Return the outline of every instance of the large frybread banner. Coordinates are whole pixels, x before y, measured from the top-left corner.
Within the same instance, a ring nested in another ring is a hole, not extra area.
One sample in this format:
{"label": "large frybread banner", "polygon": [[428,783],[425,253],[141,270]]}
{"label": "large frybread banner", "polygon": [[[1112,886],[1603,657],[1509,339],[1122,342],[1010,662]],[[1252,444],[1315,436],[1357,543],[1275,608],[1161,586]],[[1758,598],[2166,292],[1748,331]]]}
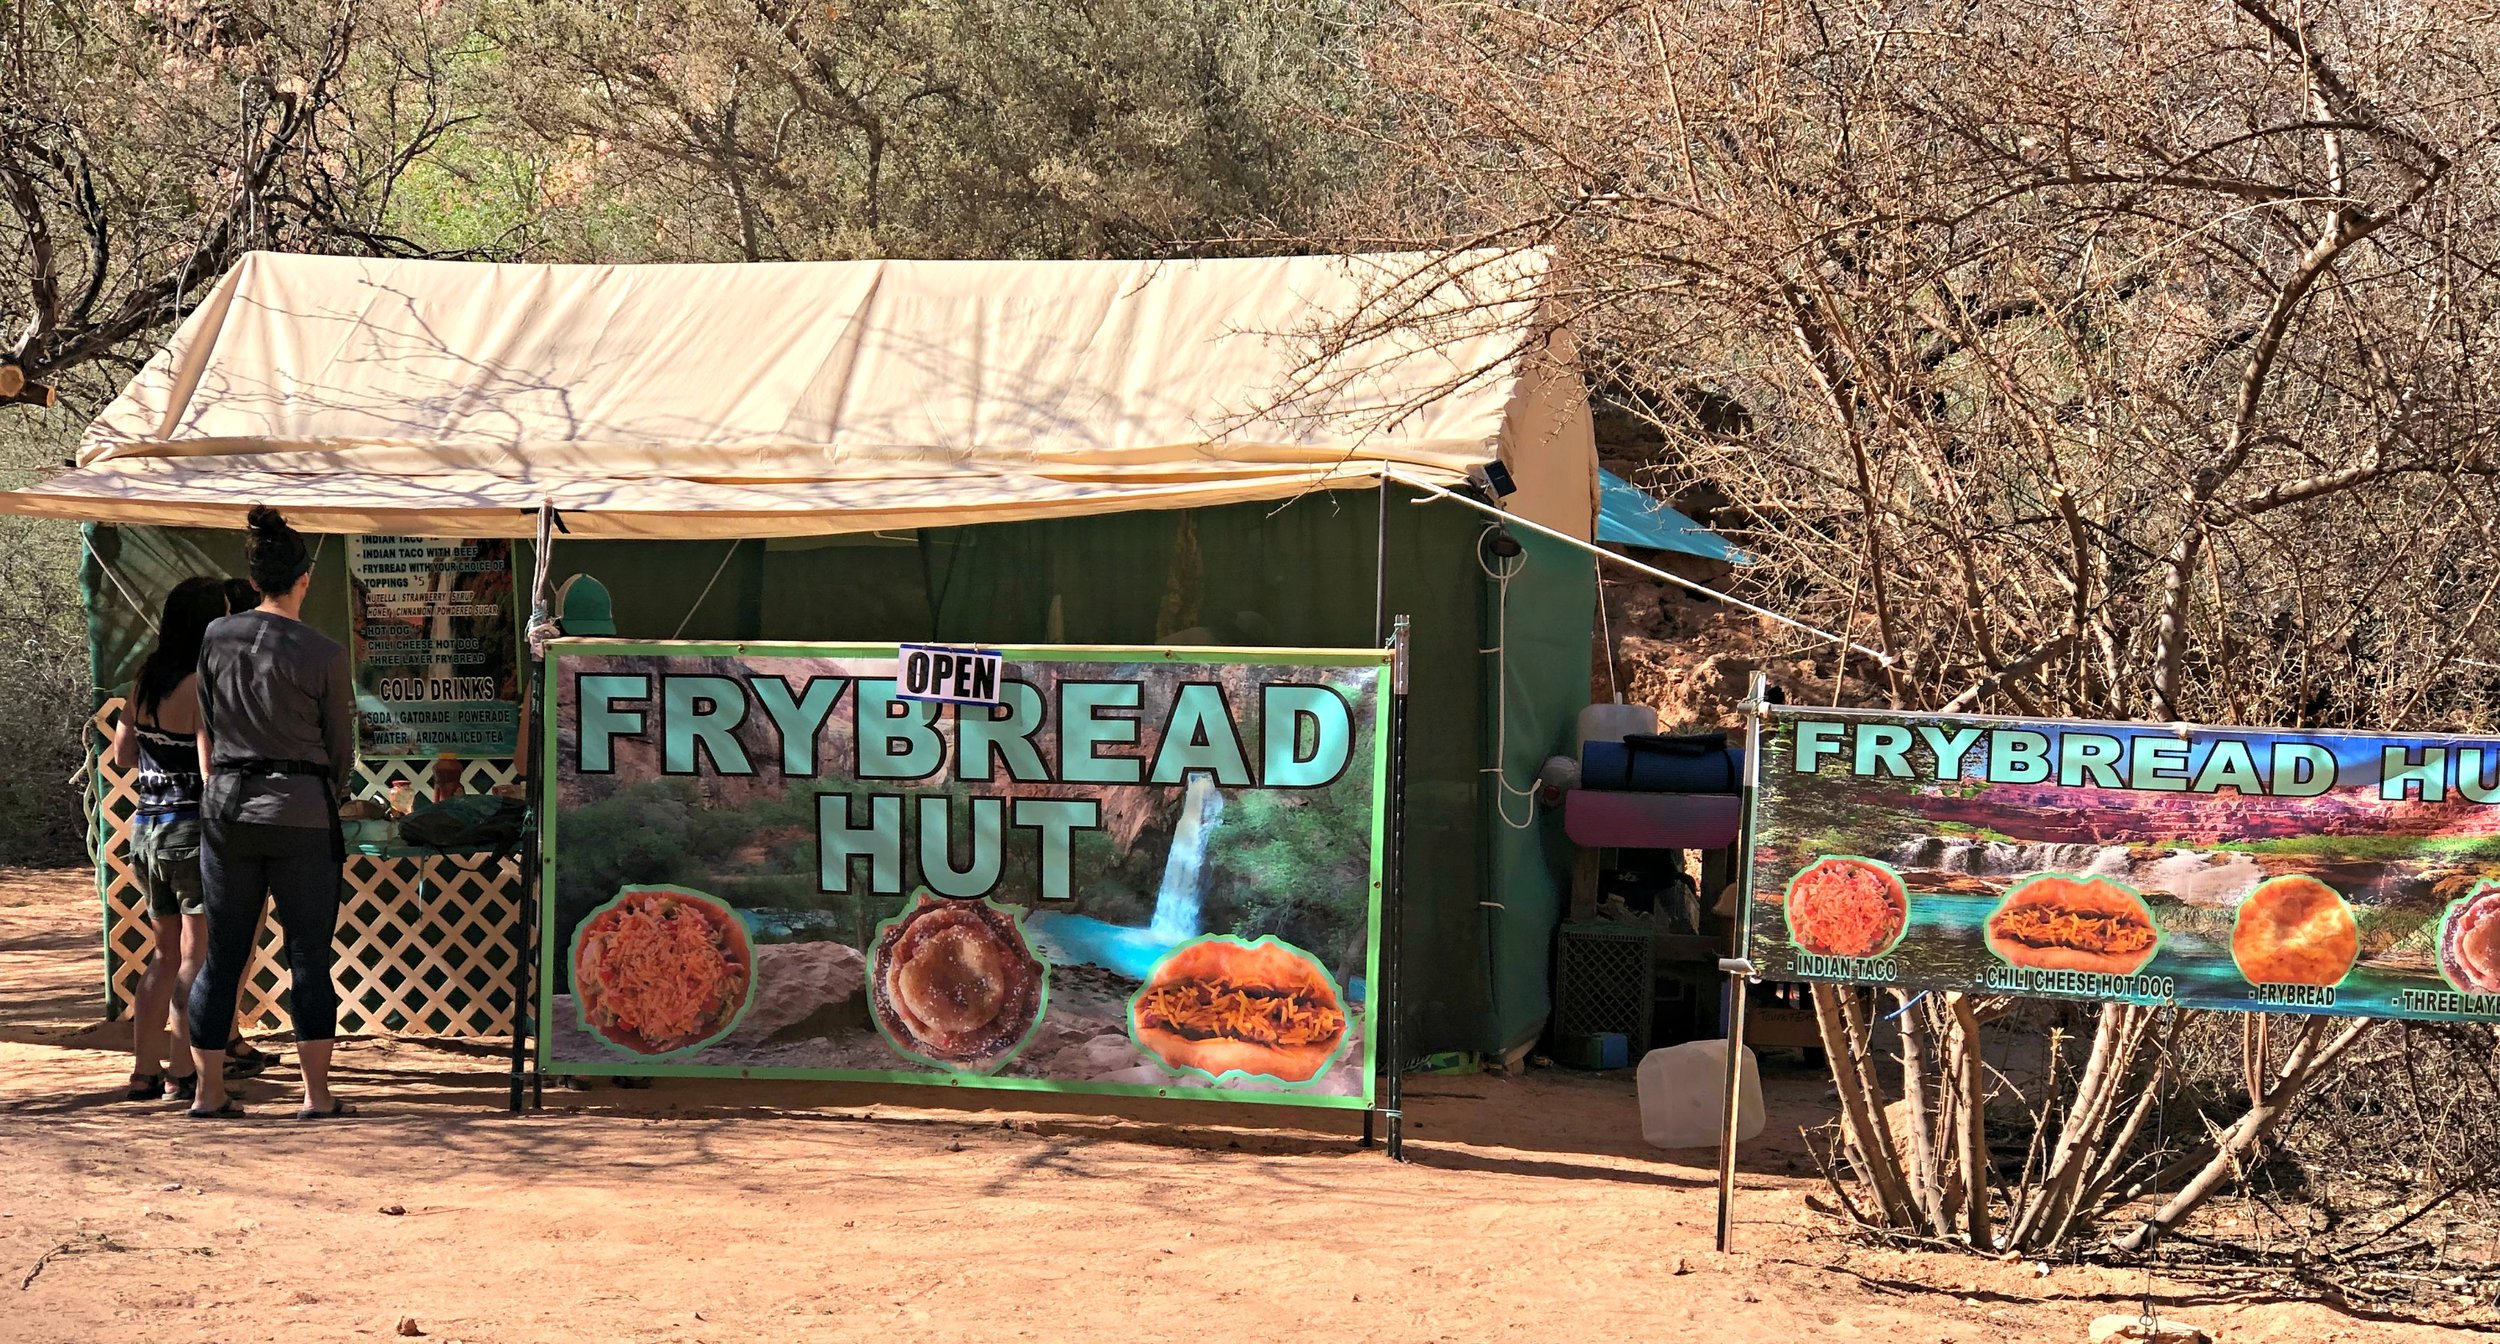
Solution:
{"label": "large frybread banner", "polygon": [[2041,721],[1774,708],[1763,727],[1755,833],[1750,955],[1763,976],[2232,1009],[2454,1020],[2500,1020],[2500,741]]}
{"label": "large frybread banner", "polygon": [[898,696],[895,648],[565,641],[550,648],[548,749],[556,791],[546,829],[540,1059],[548,1071],[850,1079],[1367,1106],[1373,1085],[1372,994],[1380,912],[1386,655],[1368,651],[1007,649],[995,706],[926,703]]}

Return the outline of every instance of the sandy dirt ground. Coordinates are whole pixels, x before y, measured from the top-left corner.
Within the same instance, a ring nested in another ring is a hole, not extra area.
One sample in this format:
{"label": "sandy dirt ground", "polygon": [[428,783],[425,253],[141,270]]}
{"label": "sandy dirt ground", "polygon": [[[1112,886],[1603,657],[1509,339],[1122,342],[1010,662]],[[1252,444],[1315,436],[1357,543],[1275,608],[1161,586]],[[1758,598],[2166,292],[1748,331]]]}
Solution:
{"label": "sandy dirt ground", "polygon": [[[292,1121],[290,1064],[243,1088],[250,1120],[188,1124],[170,1103],[123,1103],[125,1027],[98,1023],[100,962],[92,888],[81,874],[0,872],[0,1342],[330,1340],[403,1335],[458,1341],[1110,1340],[1569,1341],[1699,1338],[1738,1344],[1807,1341],[2082,1341],[2093,1317],[2136,1309],[2143,1275],[1861,1249],[1812,1214],[1796,1124],[1820,1117],[1824,1084],[1801,1069],[1771,1070],[1772,1134],[1746,1154],[1733,1255],[1710,1252],[1715,1187],[1709,1152],[1662,1153],[1641,1144],[1629,1074],[1419,1078],[1409,1087],[1410,1165],[1356,1148],[1354,1121],[1207,1104],[1027,1110],[970,1095],[667,1079],[648,1091],[548,1092],[544,1111],[507,1115],[501,1062],[490,1048],[369,1039],[342,1043],[338,1086],[365,1114],[323,1125]],[[2153,1286],[2162,1310],[2231,1344],[2454,1340],[2488,1320],[2390,1321],[2164,1283]]]}

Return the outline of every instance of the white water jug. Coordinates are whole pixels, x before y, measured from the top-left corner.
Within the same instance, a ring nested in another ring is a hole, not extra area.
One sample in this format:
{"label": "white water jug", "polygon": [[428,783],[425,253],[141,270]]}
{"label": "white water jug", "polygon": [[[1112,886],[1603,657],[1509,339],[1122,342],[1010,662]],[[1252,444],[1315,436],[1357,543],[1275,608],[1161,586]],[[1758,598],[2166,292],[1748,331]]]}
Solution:
{"label": "white water jug", "polygon": [[[1651,1051],[1642,1058],[1637,1070],[1637,1088],[1644,1140],[1653,1146],[1672,1149],[1715,1147],[1721,1142],[1726,1078],[1727,1041],[1706,1039]],[[1749,1048],[1743,1048],[1740,1062],[1737,1138],[1741,1141],[1757,1137],[1766,1125],[1756,1056]]]}
{"label": "white water jug", "polygon": [[1593,741],[1619,742],[1629,735],[1644,735],[1657,733],[1657,712],[1649,705],[1617,703],[1593,703],[1580,711],[1577,722],[1578,740],[1582,743]]}

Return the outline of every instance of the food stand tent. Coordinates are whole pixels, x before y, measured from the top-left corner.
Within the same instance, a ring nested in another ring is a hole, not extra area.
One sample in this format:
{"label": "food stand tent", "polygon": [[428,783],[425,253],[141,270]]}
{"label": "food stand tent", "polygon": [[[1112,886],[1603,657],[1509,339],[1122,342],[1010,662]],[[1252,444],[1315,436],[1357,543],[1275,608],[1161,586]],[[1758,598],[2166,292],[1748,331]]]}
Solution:
{"label": "food stand tent", "polygon": [[[526,538],[542,499],[562,510],[549,575],[594,574],[612,590],[625,638],[1358,646],[1375,644],[1382,612],[1415,618],[1407,899],[1407,998],[1416,1049],[1502,1049],[1532,1038],[1544,1018],[1561,841],[1486,773],[1499,761],[1514,789],[1566,741],[1588,692],[1593,573],[1587,555],[1519,528],[1526,564],[1503,582],[1478,547],[1486,519],[1384,482],[1389,475],[1450,487],[1475,464],[1500,461],[1518,484],[1508,508],[1580,539],[1593,532],[1598,486],[1587,408],[1566,347],[1536,327],[1543,258],[1522,253],[1150,262],[883,262],[621,267],[488,265],[253,254],[231,272],[86,434],[74,468],[0,498],[0,511],[90,522],[87,580],[98,703],[125,685],[150,635],[142,607],[191,572],[239,572],[241,513],[268,501],[309,531]],[[331,541],[307,618],[343,638],[347,603],[343,544]],[[396,1013],[376,1027],[442,1030]]]}
{"label": "food stand tent", "polygon": [[[792,536],[1033,519],[1286,498],[1318,486],[1375,480],[1386,463],[1450,485],[1504,442],[1553,437],[1571,410],[1522,363],[1542,260],[1530,252],[1452,267],[1413,258],[1301,258],[1165,262],[846,262],[745,266],[524,266],[252,254],[223,280],[85,435],[76,470],[7,498],[11,511],[112,522],[235,527],[251,503],[272,502],[318,530],[521,537],[542,499],[581,517],[575,535],[608,537]],[[1592,467],[1542,452],[1514,455],[1522,512],[1584,535],[1595,503]],[[1395,312],[1395,332],[1315,352],[1313,332]]]}

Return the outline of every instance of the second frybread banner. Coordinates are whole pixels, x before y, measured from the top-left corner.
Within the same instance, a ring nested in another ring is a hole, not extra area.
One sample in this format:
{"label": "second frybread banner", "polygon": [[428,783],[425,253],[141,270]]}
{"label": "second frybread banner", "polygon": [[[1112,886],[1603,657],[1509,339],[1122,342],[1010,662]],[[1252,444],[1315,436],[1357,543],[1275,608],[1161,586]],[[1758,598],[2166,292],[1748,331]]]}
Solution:
{"label": "second frybread banner", "polygon": [[1379,919],[1383,655],[1370,652],[1009,649],[997,707],[922,704],[899,698],[894,649],[561,642],[548,660],[556,793],[548,826],[541,1054],[549,1071],[776,1075],[1275,1100],[1358,1107],[1371,1098],[1371,971]]}
{"label": "second frybread banner", "polygon": [[2033,721],[1775,708],[1764,725],[1755,828],[1751,956],[1763,976],[2220,1008],[2455,1020],[2500,1020],[2500,741]]}

